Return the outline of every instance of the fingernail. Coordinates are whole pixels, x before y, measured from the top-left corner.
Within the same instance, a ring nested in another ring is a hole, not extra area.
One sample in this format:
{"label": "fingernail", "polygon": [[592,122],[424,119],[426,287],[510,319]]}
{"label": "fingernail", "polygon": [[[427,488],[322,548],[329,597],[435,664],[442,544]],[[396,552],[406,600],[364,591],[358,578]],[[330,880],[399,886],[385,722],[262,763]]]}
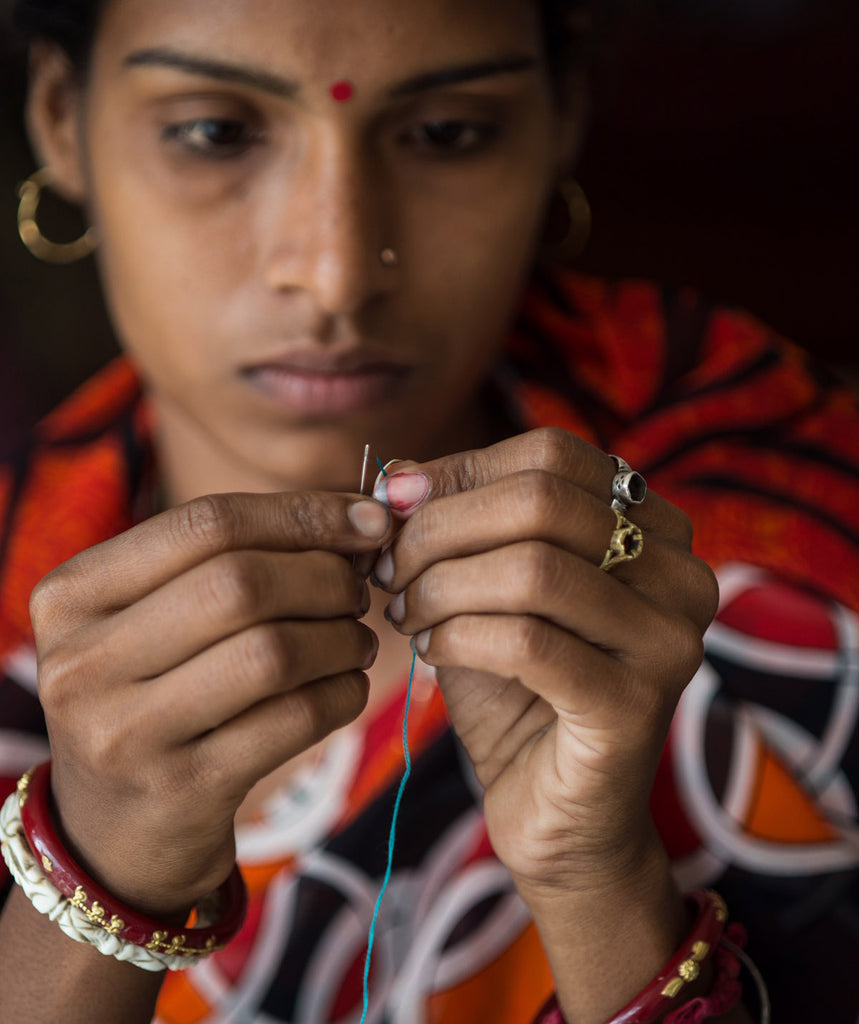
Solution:
{"label": "fingernail", "polygon": [[369,669],[374,663],[378,654],[379,642],[378,636],[374,633],[372,635],[372,646],[367,658],[362,665],[362,669]]}
{"label": "fingernail", "polygon": [[412,639],[413,645],[413,649],[417,651],[418,655],[422,656],[426,654],[429,646],[432,630],[428,629],[415,635]]}
{"label": "fingernail", "polygon": [[422,473],[400,473],[384,477],[376,484],[373,496],[380,502],[402,512],[411,510],[423,500],[429,489],[429,479]]}
{"label": "fingernail", "polygon": [[377,540],[382,538],[388,530],[390,517],[386,509],[375,501],[359,501],[351,504],[347,512],[347,516],[357,532],[369,539]]}
{"label": "fingernail", "polygon": [[380,466],[380,471],[377,475],[373,487],[374,491],[381,481],[391,474],[389,471],[392,466],[405,460],[400,459],[392,459],[383,465],[385,466]]}
{"label": "fingernail", "polygon": [[405,614],[405,600],[404,593],[402,592],[395,596],[385,609],[385,615],[388,620],[397,625],[403,621]]}
{"label": "fingernail", "polygon": [[385,588],[390,586],[393,580],[394,574],[394,568],[393,559],[390,550],[386,550],[377,560],[371,576],[372,581],[378,586]]}
{"label": "fingernail", "polygon": [[362,581],[362,585],[361,610],[361,615],[365,615],[369,610],[371,603],[371,597],[369,589],[366,583]]}

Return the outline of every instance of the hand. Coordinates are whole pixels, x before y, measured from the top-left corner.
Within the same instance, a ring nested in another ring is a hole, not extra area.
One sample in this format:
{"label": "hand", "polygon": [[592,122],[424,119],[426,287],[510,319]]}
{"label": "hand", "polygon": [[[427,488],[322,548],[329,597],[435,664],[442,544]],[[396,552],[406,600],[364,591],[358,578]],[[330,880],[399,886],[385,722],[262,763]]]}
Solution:
{"label": "hand", "polygon": [[[653,776],[678,697],[701,662],[703,633],[717,606],[717,588],[712,572],[690,553],[691,528],[685,515],[652,493],[628,514],[644,531],[641,557],[604,572],[599,567],[617,520],[609,505],[614,463],[604,454],[564,431],[543,429],[479,450],[420,465],[404,463],[392,467],[382,494],[407,522],[375,568],[375,577],[394,595],[387,614],[401,631],[414,635],[422,660],[436,667],[453,726],[472,760],[485,791],[485,819],[494,848],[523,891],[562,887],[566,893],[627,876],[654,838],[647,805]],[[410,489],[399,474],[421,473],[427,490],[418,505],[410,504],[424,484]]]}
{"label": "hand", "polygon": [[374,551],[391,535],[390,515],[376,503],[342,494],[291,493],[264,495],[219,495],[201,498],[157,516],[61,565],[38,585],[30,602],[39,663],[39,685],[53,751],[52,783],[62,829],[73,852],[104,887],[134,907],[153,914],[180,914],[227,877],[235,857],[233,817],[254,782],[359,714],[365,705],[369,685],[364,670],[373,664],[376,636],[358,621],[370,603],[365,582],[353,568],[349,554]]}

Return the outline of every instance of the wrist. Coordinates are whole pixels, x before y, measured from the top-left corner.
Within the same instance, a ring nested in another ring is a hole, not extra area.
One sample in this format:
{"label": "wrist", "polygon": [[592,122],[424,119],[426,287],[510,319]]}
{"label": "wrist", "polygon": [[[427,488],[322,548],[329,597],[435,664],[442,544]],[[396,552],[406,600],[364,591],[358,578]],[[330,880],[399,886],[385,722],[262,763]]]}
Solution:
{"label": "wrist", "polygon": [[558,999],[568,1024],[601,1024],[645,987],[678,950],[689,930],[689,918],[680,893],[672,877],[668,857],[654,832],[597,871],[567,872],[573,883],[565,888],[554,875],[550,882],[525,881],[519,890],[532,915],[555,979]]}
{"label": "wrist", "polygon": [[0,809],[0,843],[3,857],[14,879],[40,913],[47,915],[73,940],[93,946],[101,953],[152,971],[189,966],[222,947],[236,934],[244,918],[247,894],[237,867],[212,897],[197,906],[195,925],[184,928],[150,917],[123,903],[86,874],[62,843],[53,826],[49,811],[50,761],[26,773]]}
{"label": "wrist", "polygon": [[[658,832],[649,816],[642,826],[631,834],[624,843],[602,848],[597,854],[577,850],[553,858],[549,870],[541,873],[533,872],[527,875],[511,872],[517,889],[533,914],[557,907],[559,898],[584,910],[591,904],[604,907],[607,900],[617,899],[623,902],[639,899],[642,892],[662,889],[665,879],[671,880],[670,862]],[[675,884],[670,881],[670,888],[676,892]]]}

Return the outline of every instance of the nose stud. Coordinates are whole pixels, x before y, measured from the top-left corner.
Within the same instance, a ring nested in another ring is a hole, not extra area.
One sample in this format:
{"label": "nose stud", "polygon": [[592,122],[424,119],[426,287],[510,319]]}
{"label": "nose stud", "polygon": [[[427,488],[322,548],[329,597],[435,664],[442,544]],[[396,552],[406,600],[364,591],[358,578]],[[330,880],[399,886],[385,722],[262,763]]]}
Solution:
{"label": "nose stud", "polygon": [[399,260],[397,252],[393,248],[385,247],[380,251],[379,258],[384,267],[394,267],[398,264]]}

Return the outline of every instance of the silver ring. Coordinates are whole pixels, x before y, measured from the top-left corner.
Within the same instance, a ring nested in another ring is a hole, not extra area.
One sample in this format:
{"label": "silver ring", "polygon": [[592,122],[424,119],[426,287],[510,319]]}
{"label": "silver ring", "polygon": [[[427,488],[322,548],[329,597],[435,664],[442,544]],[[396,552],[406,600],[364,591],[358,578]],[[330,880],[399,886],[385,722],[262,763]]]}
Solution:
{"label": "silver ring", "polygon": [[625,514],[631,506],[640,504],[644,501],[647,491],[647,485],[643,475],[633,470],[625,460],[615,455],[609,455],[616,465],[617,471],[611,483],[611,508]]}

